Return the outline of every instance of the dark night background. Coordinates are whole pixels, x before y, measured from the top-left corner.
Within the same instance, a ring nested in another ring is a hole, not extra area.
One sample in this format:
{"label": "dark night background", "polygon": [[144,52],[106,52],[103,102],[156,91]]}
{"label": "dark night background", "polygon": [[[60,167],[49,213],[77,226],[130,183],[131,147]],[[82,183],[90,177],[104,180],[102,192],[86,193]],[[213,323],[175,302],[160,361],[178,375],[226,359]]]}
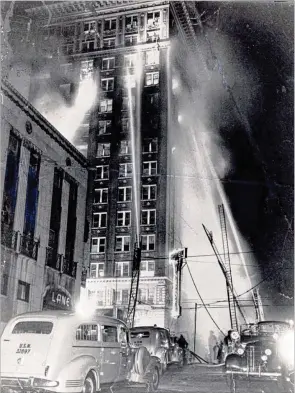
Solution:
{"label": "dark night background", "polygon": [[[240,61],[256,69],[259,77],[258,95],[252,111],[247,118],[250,126],[252,142],[250,140],[247,128],[237,113],[232,102],[227,103],[232,114],[231,126],[219,129],[226,147],[230,150],[233,165],[231,171],[223,183],[229,198],[234,216],[241,232],[249,243],[249,247],[255,251],[255,256],[261,268],[265,296],[273,297],[273,305],[292,305],[294,288],[293,225],[293,211],[294,199],[293,195],[294,169],[293,127],[294,103],[294,66],[293,62],[294,52],[294,2],[248,2],[197,2],[197,8],[204,21],[205,32],[214,29],[225,35],[239,51]],[[17,2],[15,12],[22,16],[26,7],[41,5],[41,2]],[[202,36],[200,29],[196,26],[197,35]],[[8,3],[2,2],[3,11]]]}
{"label": "dark night background", "polygon": [[293,61],[294,51],[294,5],[289,2],[246,2],[240,3],[226,2],[202,2],[196,4],[200,14],[214,15],[218,9],[220,11],[205,24],[205,29],[216,28],[226,36],[239,51],[240,59],[257,71],[259,79],[258,93],[253,111],[247,117],[251,131],[252,141],[250,141],[247,127],[238,115],[232,102],[230,103],[233,116],[232,126],[220,130],[224,143],[231,153],[232,161],[232,170],[223,183],[229,198],[234,216],[241,232],[249,242],[249,246],[255,251],[255,256],[261,268],[264,292],[264,296],[272,296],[274,306],[293,304],[294,278],[294,264],[293,247],[294,243],[293,220],[294,197],[293,193],[294,173],[293,117],[294,113],[294,65]]}

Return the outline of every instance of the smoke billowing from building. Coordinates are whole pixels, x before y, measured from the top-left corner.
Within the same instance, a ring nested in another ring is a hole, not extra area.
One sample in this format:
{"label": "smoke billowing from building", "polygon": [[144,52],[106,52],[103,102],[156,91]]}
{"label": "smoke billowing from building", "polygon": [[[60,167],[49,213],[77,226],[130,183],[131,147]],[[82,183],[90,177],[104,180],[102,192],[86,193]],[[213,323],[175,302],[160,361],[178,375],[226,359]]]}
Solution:
{"label": "smoke billowing from building", "polygon": [[[79,71],[75,67],[71,67],[67,59],[61,54],[56,52],[61,46],[61,42],[59,38],[55,36],[45,37],[36,29],[31,29],[31,24],[30,19],[24,17],[20,20],[22,25],[27,24],[27,29],[18,27],[19,22],[19,18],[15,17],[13,22],[12,31],[9,38],[13,49],[9,61],[9,76],[10,82],[28,98],[40,113],[60,132],[71,142],[73,143],[78,130],[87,114],[95,102],[98,93],[96,84],[93,78],[86,78],[82,80]],[[24,30],[28,33],[25,35],[19,33]]]}
{"label": "smoke billowing from building", "polygon": [[47,120],[71,142],[73,142],[77,132],[86,114],[91,108],[95,101],[97,94],[97,87],[95,83],[92,79],[86,79],[80,83],[78,91],[75,99],[73,105],[69,106],[62,94],[57,91],[49,91],[46,88],[45,92],[41,93],[39,98],[35,99],[35,106]]}
{"label": "smoke billowing from building", "polygon": [[[212,232],[219,251],[223,253],[218,212],[218,204],[224,204],[226,214],[230,252],[237,254],[231,255],[233,284],[239,294],[249,289],[253,283],[259,281],[258,270],[246,265],[256,265],[251,254],[240,254],[250,248],[241,236],[232,216],[230,206],[223,188],[222,181],[234,166],[220,130],[230,126],[237,121],[236,108],[231,93],[245,116],[250,113],[257,90],[256,86],[257,78],[255,71],[244,67],[239,55],[219,33],[218,37],[209,31],[206,39],[199,38],[197,50],[198,56],[188,56],[183,53],[181,46],[177,41],[173,43],[174,94],[178,103],[175,107],[174,117],[179,119],[174,123],[171,137],[175,145],[173,170],[176,184],[175,204],[177,228],[176,237],[189,251],[188,264],[204,302],[209,305],[209,311],[220,328],[225,332],[230,328],[225,279],[218,264],[208,240],[202,228],[202,223]],[[194,323],[194,303],[198,303],[197,332],[198,343],[206,344],[210,329],[219,333],[203,307],[187,271],[185,270],[183,287],[186,291],[183,301],[183,321],[189,319]],[[251,320],[254,316],[253,309],[247,307],[244,312]],[[177,330],[183,330],[182,321],[179,319]],[[193,340],[192,331],[187,332],[191,343]],[[251,294],[247,295],[247,303],[251,304]],[[197,350],[205,350],[203,346]]]}

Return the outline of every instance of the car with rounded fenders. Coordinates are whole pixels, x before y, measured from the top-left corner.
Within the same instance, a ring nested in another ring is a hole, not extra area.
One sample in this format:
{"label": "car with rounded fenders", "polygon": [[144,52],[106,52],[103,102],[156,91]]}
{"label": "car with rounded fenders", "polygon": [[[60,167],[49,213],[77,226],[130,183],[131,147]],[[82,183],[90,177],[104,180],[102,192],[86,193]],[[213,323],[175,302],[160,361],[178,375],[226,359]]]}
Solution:
{"label": "car with rounded fenders", "polygon": [[64,311],[42,311],[22,314],[10,320],[6,326],[1,338],[1,391],[12,393],[21,391],[39,393],[49,392],[64,393],[94,393],[115,384],[134,385],[142,384],[148,387],[148,391],[157,391],[161,366],[158,358],[150,355],[146,347],[130,348],[128,329],[124,322],[114,318],[95,314],[86,317],[81,314]]}
{"label": "car with rounded fenders", "polygon": [[140,326],[138,327],[131,328],[129,333],[131,346],[135,347],[134,348],[142,346],[146,347],[149,352],[151,356],[155,356],[160,359],[161,367],[161,372],[163,373],[166,371],[168,364],[176,364],[180,367],[183,367],[184,357],[183,351],[176,342],[172,342],[169,331],[164,328],[156,326]]}
{"label": "car with rounded fenders", "polygon": [[246,325],[242,325],[239,333],[235,331],[231,333],[231,350],[226,357],[225,362],[225,369],[227,374],[231,376],[231,386],[234,386],[234,380],[245,376],[249,379],[262,378],[271,380],[276,382],[275,389],[275,393],[294,391],[294,330],[290,323],[281,321],[264,321]]}

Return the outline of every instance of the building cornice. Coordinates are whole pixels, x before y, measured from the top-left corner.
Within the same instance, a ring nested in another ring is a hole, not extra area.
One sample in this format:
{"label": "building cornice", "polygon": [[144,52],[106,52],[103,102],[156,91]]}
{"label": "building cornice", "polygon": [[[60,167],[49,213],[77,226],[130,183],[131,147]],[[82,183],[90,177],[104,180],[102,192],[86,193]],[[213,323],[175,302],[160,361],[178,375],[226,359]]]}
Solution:
{"label": "building cornice", "polygon": [[144,51],[155,48],[160,49],[166,49],[172,45],[169,39],[166,40],[160,41],[157,43],[144,43],[126,47],[126,46],[117,47],[103,50],[101,49],[91,52],[82,53],[78,53],[68,56],[69,62],[71,58],[72,59],[79,59],[83,60],[83,59],[87,60],[98,57],[103,56],[109,56],[107,55],[113,56],[116,54],[122,54],[136,53],[139,51]]}
{"label": "building cornice", "polygon": [[[131,279],[131,277],[101,277],[99,278],[87,278],[87,282],[90,284],[94,284],[98,283],[102,284],[105,283],[130,283]],[[145,276],[147,277],[140,277],[140,282],[146,281],[147,282],[152,282],[159,283],[164,285],[166,280],[167,281],[171,281],[168,277],[164,276],[155,276],[151,277]]]}
{"label": "building cornice", "polygon": [[1,81],[1,89],[4,95],[10,99],[13,102],[37,124],[48,136],[54,140],[84,168],[88,167],[88,160],[55,128],[35,109],[35,107],[26,100],[6,79],[2,78]]}
{"label": "building cornice", "polygon": [[118,12],[123,13],[129,11],[142,10],[158,6],[169,5],[169,0],[101,0],[99,1],[59,1],[53,2],[44,6],[30,8],[26,10],[27,15],[32,18],[36,18],[44,20],[48,20],[48,24],[61,22],[67,20],[75,20],[80,17],[87,18],[95,17]]}

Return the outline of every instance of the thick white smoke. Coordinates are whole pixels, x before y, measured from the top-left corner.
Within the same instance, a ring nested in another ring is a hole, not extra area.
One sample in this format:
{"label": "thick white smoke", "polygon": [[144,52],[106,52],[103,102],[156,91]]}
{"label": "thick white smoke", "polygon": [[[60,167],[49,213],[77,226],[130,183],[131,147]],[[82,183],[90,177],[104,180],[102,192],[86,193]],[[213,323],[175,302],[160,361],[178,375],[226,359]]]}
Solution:
{"label": "thick white smoke", "polygon": [[75,101],[73,105],[69,107],[66,101],[61,94],[55,91],[49,92],[42,92],[41,97],[37,99],[34,104],[43,116],[60,132],[71,142],[74,140],[76,133],[82,122],[86,114],[91,108],[94,103],[97,96],[97,84],[91,79],[86,79],[80,83],[79,89]]}
{"label": "thick white smoke", "polygon": [[[219,135],[220,128],[230,127],[237,120],[234,105],[228,91],[229,89],[244,115],[250,113],[254,98],[257,93],[257,75],[254,70],[243,66],[238,51],[233,51],[229,42],[220,34],[209,37],[208,41],[198,42],[198,56],[189,56],[182,53],[179,43],[174,43],[172,63],[175,69],[174,76],[174,93],[177,103],[175,117],[179,120],[173,124],[170,134],[175,151],[173,153],[173,176],[176,182],[175,211],[178,230],[177,238],[181,240],[180,246],[188,247],[188,263],[198,289],[205,303],[210,303],[209,310],[214,320],[225,333],[230,327],[225,280],[209,242],[202,227],[203,223],[212,233],[219,251],[223,252],[218,212],[218,205],[223,204],[226,210],[230,252],[237,253],[231,256],[233,284],[239,294],[251,288],[250,276],[258,282],[258,272],[245,265],[256,265],[251,254],[238,254],[250,249],[239,233],[231,215],[230,206],[223,191],[222,180],[230,171],[232,163],[224,142]],[[194,304],[198,302],[197,323],[197,344],[196,351],[205,356],[209,331],[213,329],[218,337],[219,332],[202,305],[186,268],[184,268],[183,285],[185,289],[183,301],[183,317],[178,320],[173,328],[186,334],[193,348]],[[253,308],[244,308],[244,312],[249,318],[253,318]],[[188,321],[192,322],[189,330]]]}

